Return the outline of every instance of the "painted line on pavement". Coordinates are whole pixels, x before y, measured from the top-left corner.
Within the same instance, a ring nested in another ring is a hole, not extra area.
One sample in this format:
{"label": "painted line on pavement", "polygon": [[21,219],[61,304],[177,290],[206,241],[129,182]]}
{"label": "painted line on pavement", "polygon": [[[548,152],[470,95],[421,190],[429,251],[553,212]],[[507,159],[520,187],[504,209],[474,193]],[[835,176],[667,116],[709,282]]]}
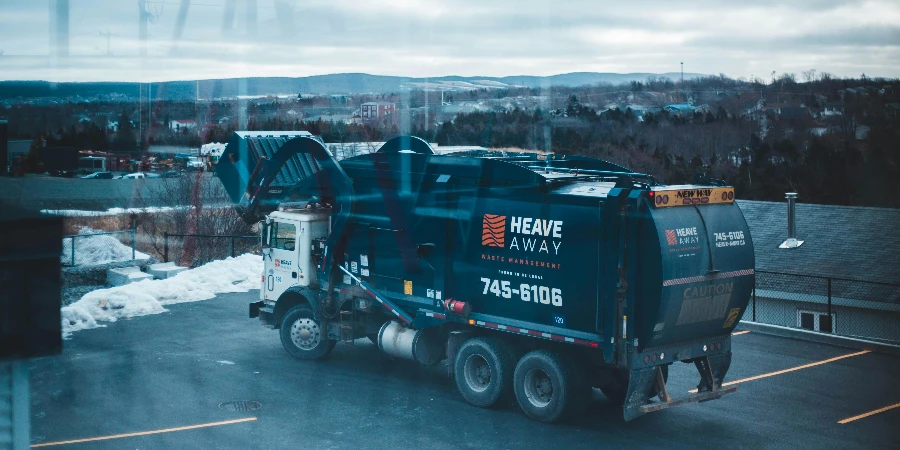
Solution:
{"label": "painted line on pavement", "polygon": [[[829,363],[843,359],[870,353],[870,350],[864,350],[859,352],[844,355],[824,360],[795,367],[774,372],[759,375],[738,380],[727,382],[722,384],[723,387],[726,386],[738,384],[759,379],[778,375],[795,371]],[[694,389],[688,392],[696,393],[698,389]]]}
{"label": "painted line on pavement", "polygon": [[744,331],[740,331],[732,333],[732,336],[736,336],[746,334],[752,332],[749,330],[742,330]]}
{"label": "painted line on pavement", "polygon": [[898,403],[893,405],[882,408],[859,415],[838,421],[838,424],[844,424],[858,420],[864,418],[887,411],[896,408],[900,408],[900,403]]}
{"label": "painted line on pavement", "polygon": [[31,445],[31,448],[44,447],[73,444],[123,438],[149,435],[195,429],[233,424],[254,421],[258,420],[255,416],[246,418],[218,422],[208,423],[179,427],[139,432],[121,434],[79,439],[72,440],[51,442],[35,444]]}

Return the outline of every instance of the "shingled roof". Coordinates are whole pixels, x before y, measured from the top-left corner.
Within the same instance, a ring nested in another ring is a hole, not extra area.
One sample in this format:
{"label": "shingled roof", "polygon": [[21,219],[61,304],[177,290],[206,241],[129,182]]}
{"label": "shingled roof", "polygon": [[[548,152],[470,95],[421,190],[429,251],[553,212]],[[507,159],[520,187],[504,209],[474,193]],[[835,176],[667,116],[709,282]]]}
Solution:
{"label": "shingled roof", "polygon": [[749,226],[755,249],[757,270],[853,279],[896,284],[900,284],[900,209],[824,205],[796,203],[796,222],[797,238],[806,242],[796,249],[781,249],[777,247],[787,238],[787,205],[783,202],[741,201],[737,202],[744,214]]}

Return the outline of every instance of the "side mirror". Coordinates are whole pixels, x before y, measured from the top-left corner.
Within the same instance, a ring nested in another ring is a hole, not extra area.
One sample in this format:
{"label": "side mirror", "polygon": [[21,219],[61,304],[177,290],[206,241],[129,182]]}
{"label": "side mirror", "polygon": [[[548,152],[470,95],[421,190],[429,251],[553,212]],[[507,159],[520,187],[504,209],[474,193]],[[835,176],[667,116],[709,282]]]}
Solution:
{"label": "side mirror", "polygon": [[260,243],[261,249],[267,249],[270,247],[269,240],[269,230],[270,226],[268,222],[262,222],[261,226],[260,237]]}
{"label": "side mirror", "polygon": [[435,243],[424,243],[422,244],[418,244],[416,250],[416,256],[419,258],[427,258],[433,252],[436,247]]}

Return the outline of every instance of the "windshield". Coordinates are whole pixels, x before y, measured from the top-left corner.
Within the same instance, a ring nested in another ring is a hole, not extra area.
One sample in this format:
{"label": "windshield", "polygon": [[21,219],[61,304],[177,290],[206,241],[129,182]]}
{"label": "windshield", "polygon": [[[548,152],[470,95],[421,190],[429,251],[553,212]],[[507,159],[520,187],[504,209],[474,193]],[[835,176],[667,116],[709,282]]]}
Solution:
{"label": "windshield", "polygon": [[738,447],[893,448],[892,425],[900,422],[900,159],[900,2],[884,0],[634,2],[421,0],[0,0],[0,445],[108,448],[441,448]]}

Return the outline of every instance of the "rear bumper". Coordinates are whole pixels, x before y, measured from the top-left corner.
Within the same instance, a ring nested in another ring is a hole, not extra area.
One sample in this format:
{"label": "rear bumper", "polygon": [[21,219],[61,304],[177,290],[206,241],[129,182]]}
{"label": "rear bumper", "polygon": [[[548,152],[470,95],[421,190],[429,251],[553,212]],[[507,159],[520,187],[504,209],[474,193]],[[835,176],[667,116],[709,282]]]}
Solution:
{"label": "rear bumper", "polygon": [[[625,421],[631,420],[644,414],[690,403],[702,402],[717,399],[723,396],[737,391],[737,386],[723,387],[722,384],[731,362],[731,353],[698,357],[691,360],[697,369],[700,376],[697,393],[676,399],[671,398],[667,389],[665,377],[661,366],[632,369],[629,374],[629,383],[623,410]],[[659,396],[659,402],[651,402],[650,399]]]}
{"label": "rear bumper", "polygon": [[677,399],[666,402],[655,402],[640,406],[640,412],[644,414],[690,403],[701,402],[717,399],[725,395],[737,392],[738,386],[730,386],[732,387],[720,388],[713,391],[701,392]]}

